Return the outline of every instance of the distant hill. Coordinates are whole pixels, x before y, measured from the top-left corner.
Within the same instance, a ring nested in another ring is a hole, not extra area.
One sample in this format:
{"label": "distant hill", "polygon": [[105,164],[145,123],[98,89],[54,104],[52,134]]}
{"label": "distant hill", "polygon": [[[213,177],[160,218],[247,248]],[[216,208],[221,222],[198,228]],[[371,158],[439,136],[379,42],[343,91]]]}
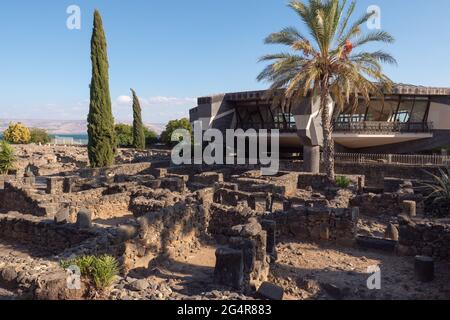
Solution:
{"label": "distant hill", "polygon": [[[32,127],[45,129],[51,134],[69,135],[86,134],[86,130],[87,125],[86,121],[82,120],[42,120],[20,119],[22,120],[14,119],[0,119],[0,132],[3,132],[8,126],[10,122],[20,122],[28,127]],[[150,129],[154,131],[159,135],[164,129],[166,124],[148,124],[144,124]]]}

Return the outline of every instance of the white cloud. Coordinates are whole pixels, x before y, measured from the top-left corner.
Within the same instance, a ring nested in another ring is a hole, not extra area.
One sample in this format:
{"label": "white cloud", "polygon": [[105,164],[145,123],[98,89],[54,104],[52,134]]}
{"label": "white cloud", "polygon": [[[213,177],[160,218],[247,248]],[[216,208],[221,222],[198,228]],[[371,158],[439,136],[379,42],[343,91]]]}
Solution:
{"label": "white cloud", "polygon": [[[192,106],[195,104],[196,100],[195,98],[181,98],[173,97],[157,96],[152,97],[148,98],[139,97],[140,102],[142,107],[161,106]],[[114,105],[120,107],[127,106],[131,106],[132,102],[132,97],[125,95],[120,95],[115,101]]]}
{"label": "white cloud", "polygon": [[124,95],[120,95],[116,100],[116,104],[120,106],[130,105],[132,102],[132,98],[130,96]]}
{"label": "white cloud", "polygon": [[[143,115],[144,121],[152,123],[165,123],[171,120],[189,116],[189,109],[196,105],[196,99],[187,97],[182,98],[161,96],[148,97],[150,98],[139,97]],[[121,95],[114,100],[113,105],[113,110],[115,118],[122,121],[131,121],[132,117],[132,113],[131,109],[132,103],[132,97],[127,95]]]}

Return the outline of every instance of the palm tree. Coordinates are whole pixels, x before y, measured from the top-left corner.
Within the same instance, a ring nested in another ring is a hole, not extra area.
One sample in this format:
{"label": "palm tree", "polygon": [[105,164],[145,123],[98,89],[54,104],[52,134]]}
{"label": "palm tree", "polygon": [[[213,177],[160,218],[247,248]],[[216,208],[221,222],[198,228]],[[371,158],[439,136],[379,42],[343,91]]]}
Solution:
{"label": "palm tree", "polygon": [[332,136],[332,106],[330,99],[341,109],[347,104],[356,109],[360,96],[368,104],[372,95],[380,95],[392,89],[392,82],[382,71],[382,63],[396,64],[395,59],[390,55],[382,51],[366,52],[357,49],[369,43],[376,42],[393,43],[394,39],[389,33],[380,30],[363,33],[361,27],[376,13],[367,13],[357,20],[351,21],[356,5],[356,0],[347,7],[346,0],[310,0],[306,3],[292,0],[289,5],[299,16],[306,28],[304,33],[299,32],[295,27],[289,27],[268,36],[265,41],[266,44],[275,44],[288,46],[290,51],[283,53],[266,55],[259,60],[271,62],[258,77],[259,81],[265,80],[271,83],[270,92],[274,94],[280,89],[284,90],[283,100],[292,101],[301,99],[310,94],[314,98],[320,98],[320,106],[324,140],[323,147],[323,157],[327,176],[331,183],[335,181],[334,160],[334,142]]}

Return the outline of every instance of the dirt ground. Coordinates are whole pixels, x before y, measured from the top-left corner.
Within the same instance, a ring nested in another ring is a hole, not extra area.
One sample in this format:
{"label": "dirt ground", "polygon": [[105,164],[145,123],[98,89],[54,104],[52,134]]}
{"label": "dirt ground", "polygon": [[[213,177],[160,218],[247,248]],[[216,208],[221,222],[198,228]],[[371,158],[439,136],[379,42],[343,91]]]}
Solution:
{"label": "dirt ground", "polygon": [[[450,299],[450,262],[437,262],[436,267],[436,279],[432,283],[424,284],[414,280],[414,258],[397,256],[375,251],[366,251],[361,249],[324,246],[308,243],[280,243],[277,248],[278,260],[271,268],[271,280],[285,288],[286,292],[286,299],[379,299],[387,300],[424,299],[434,300]],[[381,290],[368,290],[367,285],[367,279],[374,273],[368,273],[368,267],[379,266],[381,273]]]}
{"label": "dirt ground", "polygon": [[[330,299],[369,300],[377,299],[390,300],[439,300],[450,299],[450,262],[437,262],[436,267],[436,280],[428,284],[420,283],[414,279],[414,259],[410,257],[400,257],[375,251],[366,251],[362,249],[326,246],[310,243],[281,242],[277,247],[278,259],[271,267],[270,281],[283,287],[286,293],[285,300],[306,300],[313,299],[326,300]],[[215,247],[203,247],[186,261],[178,260],[166,261],[160,264],[156,262],[148,278],[149,282],[158,283],[166,281],[175,292],[174,299],[178,294],[192,296],[201,295],[207,292],[216,292],[218,300],[222,298],[219,292],[225,289],[216,286],[211,282],[215,263]],[[368,290],[367,285],[367,279],[374,273],[368,273],[368,268],[378,266],[381,271],[381,290]]]}

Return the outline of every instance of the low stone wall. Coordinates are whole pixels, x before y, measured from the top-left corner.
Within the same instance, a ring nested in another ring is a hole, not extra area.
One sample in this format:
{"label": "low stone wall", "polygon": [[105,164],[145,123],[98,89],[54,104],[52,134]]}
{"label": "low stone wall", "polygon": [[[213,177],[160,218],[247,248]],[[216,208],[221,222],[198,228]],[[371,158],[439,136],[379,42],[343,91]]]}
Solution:
{"label": "low stone wall", "polygon": [[112,194],[104,194],[108,190],[105,188],[95,189],[81,192],[68,194],[63,194],[54,199],[55,203],[62,204],[69,204],[70,212],[70,221],[75,222],[77,213],[82,209],[88,209],[92,214],[92,220],[101,219],[108,219],[125,216],[131,214],[129,207],[131,198],[129,193],[127,192]]}
{"label": "low stone wall", "polygon": [[326,241],[335,242],[344,245],[353,245],[357,234],[357,225],[359,217],[359,212],[358,208],[351,208],[347,209],[337,208],[318,208],[296,207],[286,212],[278,213],[272,215],[267,218],[276,221],[277,229],[278,234],[282,237],[295,238],[293,239],[300,240]]}
{"label": "low stone wall", "polygon": [[403,216],[399,218],[399,240],[398,251],[400,254],[409,256],[422,255],[434,257],[446,260],[450,259],[450,224],[434,222],[426,220],[412,219]]}
{"label": "low stone wall", "polygon": [[350,201],[350,205],[354,207],[359,207],[361,215],[362,214],[373,216],[385,215],[396,216],[403,214],[403,201],[415,201],[417,204],[417,214],[421,215],[424,214],[424,197],[420,194],[405,194],[391,193],[375,194],[369,193],[367,194],[357,195]]}
{"label": "low stone wall", "polygon": [[[273,193],[280,194],[286,196],[293,195],[297,189],[298,173],[290,173],[282,172],[277,176],[271,177],[267,176],[262,178],[260,171],[252,171],[252,172],[245,173],[249,176],[240,177],[236,177],[232,178],[231,182],[238,185],[239,190],[246,192],[260,192]],[[252,173],[255,176],[251,176]]]}
{"label": "low stone wall", "polygon": [[31,189],[24,188],[26,187],[18,183],[9,182],[5,182],[4,190],[2,190],[1,195],[0,211],[5,212],[13,211],[17,211],[23,213],[38,216],[46,216],[51,212],[47,212],[46,208],[40,205],[40,201],[38,201],[38,197],[33,193]]}
{"label": "low stone wall", "polygon": [[336,163],[336,174],[351,174],[364,175],[366,179],[366,185],[372,187],[384,188],[384,177],[391,177],[409,180],[430,180],[430,177],[427,171],[435,174],[439,174],[439,169],[435,167],[411,166],[378,163],[370,164],[346,163]]}
{"label": "low stone wall", "polygon": [[161,189],[157,189],[155,190],[151,189],[149,190],[140,190],[131,194],[131,199],[129,209],[135,217],[139,217],[143,216],[148,213],[158,211],[166,207],[174,206],[178,202],[184,201],[185,197],[178,193],[173,193],[167,190]]}
{"label": "low stone wall", "polygon": [[104,168],[89,168],[80,170],[80,176],[83,178],[89,178],[103,176],[128,175],[134,175],[145,174],[152,168],[163,168],[168,166],[171,164],[167,161],[159,161],[155,162],[147,162],[128,164],[123,164],[115,166]]}
{"label": "low stone wall", "polygon": [[161,254],[171,256],[181,256],[183,257],[199,247],[199,240],[206,235],[206,230],[208,223],[208,210],[192,198],[188,198],[186,201],[180,202],[170,207],[164,208],[156,212],[151,212],[138,219],[139,227],[139,236],[136,243],[137,257],[142,257],[146,255],[152,255],[157,256]]}
{"label": "low stone wall", "polygon": [[[311,187],[316,190],[324,190],[330,187],[330,184],[327,178],[326,174],[321,174],[303,173],[303,172],[298,174],[298,180],[297,187],[300,189],[305,189]],[[365,177],[361,175],[357,175],[341,174],[349,180],[350,184],[358,188],[365,188]]]}
{"label": "low stone wall", "polygon": [[36,247],[51,254],[59,254],[67,249],[78,245],[90,238],[94,237],[97,234],[87,231],[79,230],[73,225],[66,225],[60,226],[49,220],[44,220],[40,218],[22,214],[11,212],[7,214],[0,214],[0,239],[15,243],[19,243],[25,245],[29,245],[31,248]]}
{"label": "low stone wall", "polygon": [[226,243],[227,241],[225,235],[228,235],[230,231],[233,226],[246,224],[250,218],[257,217],[258,213],[245,205],[229,206],[213,203],[210,207],[209,211],[210,217],[209,223],[207,231],[220,243]]}

